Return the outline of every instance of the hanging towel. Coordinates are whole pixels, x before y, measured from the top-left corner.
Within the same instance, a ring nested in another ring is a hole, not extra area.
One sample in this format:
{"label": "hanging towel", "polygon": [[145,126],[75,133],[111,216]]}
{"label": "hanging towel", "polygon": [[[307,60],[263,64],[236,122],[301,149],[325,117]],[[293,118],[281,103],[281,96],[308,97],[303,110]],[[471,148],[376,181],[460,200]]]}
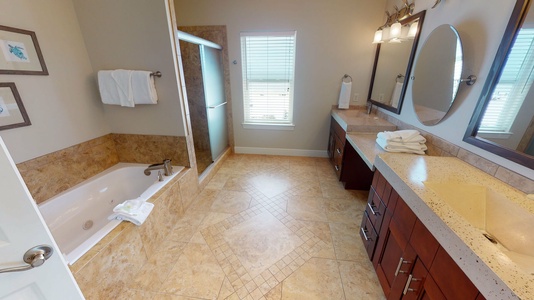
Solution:
{"label": "hanging towel", "polygon": [[157,104],[158,99],[155,87],[153,75],[152,77],[151,74],[153,72],[147,71],[132,71],[131,79],[131,83],[133,94],[133,100],[135,104]]}
{"label": "hanging towel", "polygon": [[342,84],[338,101],[338,108],[341,109],[348,109],[349,107],[350,102],[351,88],[352,82],[342,82]]}
{"label": "hanging towel", "polygon": [[113,210],[114,214],[108,217],[109,220],[114,220],[112,219],[128,221],[138,226],[142,225],[147,218],[154,207],[154,204],[147,202],[143,199],[138,198],[133,200],[128,200],[116,206]]}
{"label": "hanging towel", "polygon": [[403,86],[403,83],[399,82],[396,82],[392,95],[391,101],[390,102],[392,107],[397,107],[400,99]]}
{"label": "hanging towel", "polygon": [[115,81],[111,75],[113,71],[109,71],[98,71],[98,82],[101,99],[104,104],[117,105],[121,105],[119,98],[118,90]]}
{"label": "hanging towel", "polygon": [[109,104],[119,105],[127,107],[134,107],[131,79],[132,71],[126,70],[114,70],[110,71],[99,71],[98,75],[99,88],[103,104]]}

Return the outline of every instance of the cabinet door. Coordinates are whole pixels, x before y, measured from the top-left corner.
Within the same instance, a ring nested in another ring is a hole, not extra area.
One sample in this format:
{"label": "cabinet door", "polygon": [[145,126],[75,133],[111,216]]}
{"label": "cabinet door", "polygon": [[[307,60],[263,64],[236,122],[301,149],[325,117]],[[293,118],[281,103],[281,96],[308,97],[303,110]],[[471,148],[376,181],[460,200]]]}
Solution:
{"label": "cabinet door", "polygon": [[443,294],[431,276],[428,274],[423,284],[423,286],[422,290],[420,294],[420,300],[446,300],[445,296]]}
{"label": "cabinet door", "polygon": [[328,155],[332,163],[334,162],[334,158],[335,142],[335,134],[332,128],[331,128],[329,136],[328,149]]}
{"label": "cabinet door", "polygon": [[[376,272],[385,294],[388,299],[396,299],[388,297],[392,291],[393,285],[398,274],[408,274],[411,270],[411,265],[413,261],[404,257],[403,258],[404,251],[408,243],[408,238],[402,234],[400,227],[395,220],[391,220],[384,236],[384,243],[378,258],[376,268]],[[382,239],[382,231],[380,236]]]}
{"label": "cabinet door", "polygon": [[478,290],[460,268],[441,246],[438,250],[431,267],[429,271],[436,283],[447,299],[476,299],[479,294]]}

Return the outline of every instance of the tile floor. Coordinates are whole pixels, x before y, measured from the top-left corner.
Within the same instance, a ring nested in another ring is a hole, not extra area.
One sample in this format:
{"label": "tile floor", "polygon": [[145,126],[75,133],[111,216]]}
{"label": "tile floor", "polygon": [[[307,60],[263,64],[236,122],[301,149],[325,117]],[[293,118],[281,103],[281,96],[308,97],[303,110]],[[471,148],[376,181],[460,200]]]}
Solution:
{"label": "tile floor", "polygon": [[371,264],[368,259],[358,234],[359,225],[367,198],[368,192],[344,190],[338,181],[328,160],[320,158],[286,157],[251,155],[231,155],[190,207],[184,217],[174,229],[160,253],[155,259],[148,261],[122,295],[128,299],[320,299],[385,299]]}

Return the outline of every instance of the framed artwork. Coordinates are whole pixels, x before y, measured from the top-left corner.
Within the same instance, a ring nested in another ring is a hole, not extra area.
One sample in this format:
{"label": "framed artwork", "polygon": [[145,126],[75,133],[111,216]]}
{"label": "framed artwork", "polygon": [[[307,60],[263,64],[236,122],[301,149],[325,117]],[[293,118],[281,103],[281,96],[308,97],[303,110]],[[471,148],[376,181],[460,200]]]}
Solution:
{"label": "framed artwork", "polygon": [[0,25],[0,74],[40,75],[48,75],[48,71],[43,58],[37,39],[35,32],[9,27]]}
{"label": "framed artwork", "polygon": [[9,82],[7,83],[0,83],[0,130],[10,129],[13,128],[27,126],[31,125],[31,123],[25,109],[17,89],[14,82]]}

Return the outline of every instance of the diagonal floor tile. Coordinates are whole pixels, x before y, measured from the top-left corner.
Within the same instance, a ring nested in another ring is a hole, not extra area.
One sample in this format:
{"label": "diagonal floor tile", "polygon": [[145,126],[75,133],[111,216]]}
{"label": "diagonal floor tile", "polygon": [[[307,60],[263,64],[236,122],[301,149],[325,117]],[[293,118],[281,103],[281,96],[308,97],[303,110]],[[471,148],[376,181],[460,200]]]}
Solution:
{"label": "diagonal floor tile", "polygon": [[214,201],[210,208],[211,211],[226,213],[238,213],[245,210],[249,207],[251,201],[251,197],[248,193],[244,192],[230,191],[223,190],[216,196]]}

